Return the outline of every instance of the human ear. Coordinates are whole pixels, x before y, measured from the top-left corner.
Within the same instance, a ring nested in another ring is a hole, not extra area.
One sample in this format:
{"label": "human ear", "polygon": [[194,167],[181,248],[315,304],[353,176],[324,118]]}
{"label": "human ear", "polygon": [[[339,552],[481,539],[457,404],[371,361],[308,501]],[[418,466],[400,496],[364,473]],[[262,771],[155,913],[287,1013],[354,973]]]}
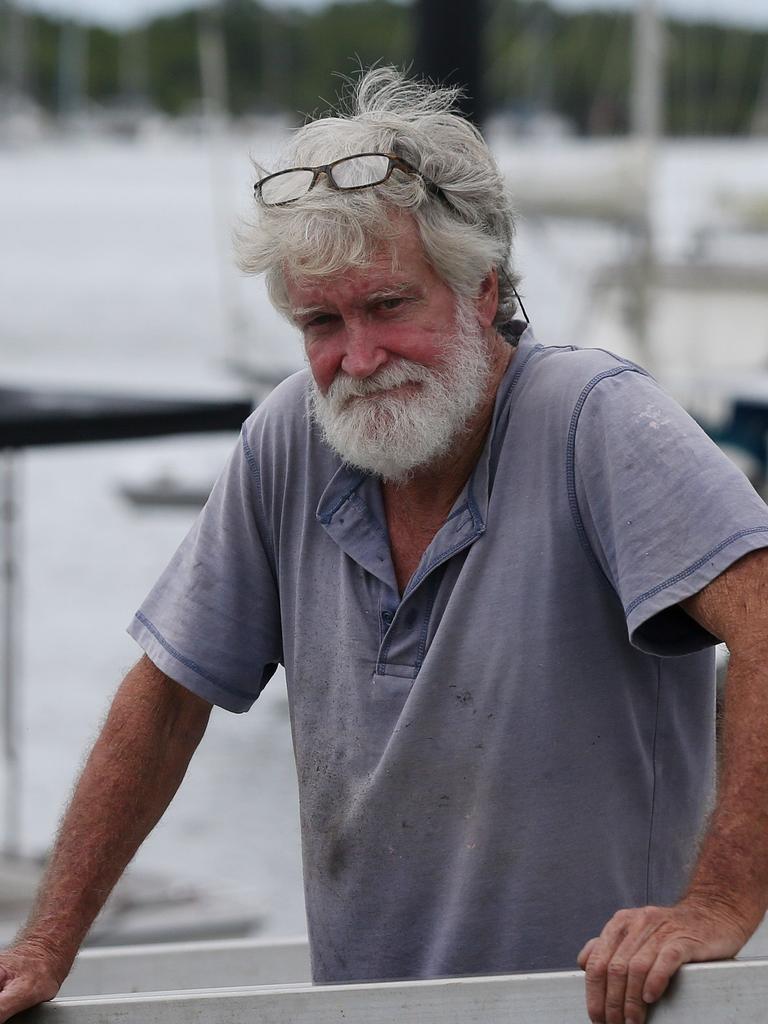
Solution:
{"label": "human ear", "polygon": [[481,327],[486,328],[490,327],[494,322],[498,309],[499,296],[498,289],[498,274],[496,268],[492,268],[481,283],[477,294],[476,303],[477,316]]}

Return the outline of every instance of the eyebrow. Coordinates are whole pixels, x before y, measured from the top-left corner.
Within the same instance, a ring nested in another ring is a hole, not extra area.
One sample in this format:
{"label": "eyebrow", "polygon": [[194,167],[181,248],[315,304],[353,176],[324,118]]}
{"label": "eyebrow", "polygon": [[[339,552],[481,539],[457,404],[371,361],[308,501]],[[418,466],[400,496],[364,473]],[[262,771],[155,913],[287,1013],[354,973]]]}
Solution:
{"label": "eyebrow", "polygon": [[403,283],[389,287],[382,288],[367,295],[365,301],[369,303],[378,301],[382,299],[397,297],[403,294],[414,290],[416,286],[410,282],[403,282]]}
{"label": "eyebrow", "polygon": [[291,318],[296,322],[305,319],[310,319],[315,315],[327,312],[327,307],[320,305],[305,307],[298,307],[290,310]]}
{"label": "eyebrow", "polygon": [[[411,282],[403,282],[398,284],[381,288],[365,295],[361,301],[361,305],[370,305],[387,298],[398,297],[403,294],[416,290],[417,286]],[[296,322],[312,319],[315,315],[329,313],[328,305],[318,304],[312,306],[298,307],[291,310],[291,317]]]}

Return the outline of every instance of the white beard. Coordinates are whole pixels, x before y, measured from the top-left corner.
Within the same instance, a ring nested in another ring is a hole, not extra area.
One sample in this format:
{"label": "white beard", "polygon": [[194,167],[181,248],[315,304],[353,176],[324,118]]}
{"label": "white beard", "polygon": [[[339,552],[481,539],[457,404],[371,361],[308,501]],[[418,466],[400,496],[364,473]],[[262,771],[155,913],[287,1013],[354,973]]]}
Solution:
{"label": "white beard", "polygon": [[[469,303],[458,300],[454,334],[445,339],[445,365],[440,369],[432,369],[405,359],[394,360],[370,377],[358,379],[339,373],[324,396],[313,380],[311,386],[311,415],[320,428],[327,444],[348,464],[376,475],[386,482],[403,483],[419,468],[433,464],[448,454],[452,446],[461,436],[485,395],[491,373],[488,343]],[[409,383],[419,384],[412,393],[396,394],[388,390]]]}

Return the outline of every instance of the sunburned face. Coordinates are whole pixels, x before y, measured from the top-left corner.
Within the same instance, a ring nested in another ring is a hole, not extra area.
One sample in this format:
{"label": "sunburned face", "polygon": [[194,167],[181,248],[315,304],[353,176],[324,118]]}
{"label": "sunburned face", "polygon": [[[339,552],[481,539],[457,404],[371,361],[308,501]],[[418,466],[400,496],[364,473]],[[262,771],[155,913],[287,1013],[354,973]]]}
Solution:
{"label": "sunburned face", "polygon": [[286,281],[293,318],[302,331],[313,380],[312,412],[330,446],[347,462],[392,481],[404,481],[416,468],[428,466],[446,455],[485,398],[490,376],[487,330],[492,319],[481,302],[460,302],[427,263],[414,224],[408,220],[397,243],[395,269],[390,249],[384,250],[369,267],[313,282]]}

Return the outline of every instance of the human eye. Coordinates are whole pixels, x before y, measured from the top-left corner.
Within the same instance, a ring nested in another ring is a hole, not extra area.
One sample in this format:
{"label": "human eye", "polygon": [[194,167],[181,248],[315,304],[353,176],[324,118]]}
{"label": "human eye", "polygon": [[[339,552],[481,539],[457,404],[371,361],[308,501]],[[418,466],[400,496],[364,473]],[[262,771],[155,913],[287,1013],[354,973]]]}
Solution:
{"label": "human eye", "polygon": [[303,331],[320,329],[327,326],[332,323],[337,319],[337,315],[330,313],[318,313],[313,316],[302,324]]}
{"label": "human eye", "polygon": [[408,301],[406,296],[400,295],[394,295],[392,296],[384,296],[378,299],[375,304],[375,308],[383,312],[392,312],[401,309]]}

